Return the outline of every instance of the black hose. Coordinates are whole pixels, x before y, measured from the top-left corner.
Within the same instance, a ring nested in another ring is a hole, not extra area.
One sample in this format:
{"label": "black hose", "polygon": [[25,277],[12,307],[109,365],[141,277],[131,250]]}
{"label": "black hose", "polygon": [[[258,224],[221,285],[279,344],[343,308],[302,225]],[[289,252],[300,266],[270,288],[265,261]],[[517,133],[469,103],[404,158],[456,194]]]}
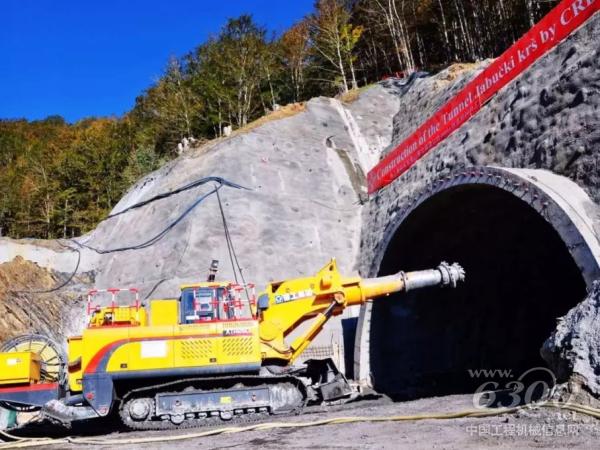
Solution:
{"label": "black hose", "polygon": [[211,176],[199,179],[192,182],[179,188],[156,195],[146,200],[139,202],[124,209],[116,213],[111,214],[104,219],[105,220],[121,215],[133,209],[141,207],[151,203],[160,199],[163,199],[196,187],[209,182],[214,181],[220,185],[224,185],[238,189],[244,189],[249,190],[249,189],[220,177]]}
{"label": "black hose", "polygon": [[207,193],[203,195],[190,205],[181,215],[155,236],[144,242],[136,245],[121,247],[110,249],[101,249],[81,243],[73,239],[70,240],[81,247],[91,250],[99,254],[106,254],[131,250],[137,250],[146,248],[152,246],[160,240],[180,222],[194,209],[208,197],[218,191],[223,185],[219,185]]}

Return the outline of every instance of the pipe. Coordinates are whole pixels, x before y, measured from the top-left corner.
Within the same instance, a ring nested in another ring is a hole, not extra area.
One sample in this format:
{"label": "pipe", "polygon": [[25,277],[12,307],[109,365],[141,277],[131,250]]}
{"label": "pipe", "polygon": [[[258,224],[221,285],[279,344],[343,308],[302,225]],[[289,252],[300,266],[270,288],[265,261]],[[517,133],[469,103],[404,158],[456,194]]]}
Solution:
{"label": "pipe", "polygon": [[381,277],[364,279],[361,283],[362,296],[364,300],[399,292],[406,292],[431,286],[440,286],[444,287],[449,286],[455,288],[460,281],[464,281],[465,277],[465,271],[458,263],[450,264],[443,262],[435,269],[409,272],[399,272],[393,275]]}

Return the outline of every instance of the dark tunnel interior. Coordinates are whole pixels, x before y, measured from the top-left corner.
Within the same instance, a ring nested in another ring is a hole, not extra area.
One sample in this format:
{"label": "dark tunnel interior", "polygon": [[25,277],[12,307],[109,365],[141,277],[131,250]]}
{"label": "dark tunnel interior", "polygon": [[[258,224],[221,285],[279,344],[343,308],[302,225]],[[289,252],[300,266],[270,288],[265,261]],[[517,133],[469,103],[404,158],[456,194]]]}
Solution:
{"label": "dark tunnel interior", "polygon": [[528,204],[509,193],[495,187],[473,184],[455,187],[434,195],[419,206],[403,221],[385,251],[379,275],[436,267],[440,261],[458,262],[466,268],[467,280],[457,290],[433,288],[393,296],[373,302],[370,348],[372,377],[375,389],[399,400],[428,396],[473,392],[482,381],[470,375],[468,370],[489,369],[511,370],[515,375],[528,369],[545,365],[539,354],[540,347],[555,327],[557,319],[585,297],[586,285],[578,268],[556,230]]}

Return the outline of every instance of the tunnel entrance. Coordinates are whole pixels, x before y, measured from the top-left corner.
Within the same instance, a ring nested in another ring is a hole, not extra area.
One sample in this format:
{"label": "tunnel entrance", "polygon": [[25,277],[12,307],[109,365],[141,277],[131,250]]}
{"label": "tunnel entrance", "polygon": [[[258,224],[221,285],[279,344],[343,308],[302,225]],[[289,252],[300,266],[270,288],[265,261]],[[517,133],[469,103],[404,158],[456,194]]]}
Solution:
{"label": "tunnel entrance", "polygon": [[375,389],[399,400],[429,396],[473,392],[483,382],[470,374],[468,370],[489,369],[511,370],[517,377],[529,368],[546,366],[539,354],[540,347],[556,326],[556,320],[586,296],[586,281],[567,244],[549,220],[527,202],[510,192],[491,184],[466,183],[448,187],[428,197],[403,217],[387,243],[379,266],[378,275],[435,267],[442,260],[461,263],[467,271],[467,281],[457,290],[428,289],[394,296],[373,302],[371,313],[369,349],[371,380]]}

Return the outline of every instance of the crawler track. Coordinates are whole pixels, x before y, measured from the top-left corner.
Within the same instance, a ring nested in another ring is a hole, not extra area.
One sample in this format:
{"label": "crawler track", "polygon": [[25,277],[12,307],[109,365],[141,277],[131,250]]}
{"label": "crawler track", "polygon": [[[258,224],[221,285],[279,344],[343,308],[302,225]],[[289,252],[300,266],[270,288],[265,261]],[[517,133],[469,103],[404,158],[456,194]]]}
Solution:
{"label": "crawler track", "polygon": [[[273,404],[268,408],[250,408],[253,412],[247,412],[248,408],[244,409],[242,413],[234,414],[235,406],[231,408],[213,409],[199,412],[182,410],[180,413],[181,417],[178,421],[174,421],[167,417],[158,417],[152,414],[142,420],[134,420],[130,413],[130,407],[134,401],[142,399],[151,404],[151,410],[155,411],[155,395],[160,394],[183,394],[191,392],[213,392],[217,393],[229,389],[223,387],[206,390],[196,388],[190,391],[190,386],[196,386],[206,383],[214,383],[216,379],[192,378],[148,386],[132,390],[123,396],[118,408],[118,412],[122,423],[128,428],[134,430],[173,430],[216,426],[226,424],[237,425],[251,423],[266,419],[274,415],[281,416],[296,415],[302,412],[308,401],[306,389],[300,380],[288,375],[268,377],[246,376],[220,379],[229,387],[247,387],[257,389],[268,387],[281,387],[285,389],[295,388],[302,397],[302,401],[298,404],[291,404],[286,407],[275,408]],[[225,410],[231,413],[231,418],[224,420],[220,413]]]}

